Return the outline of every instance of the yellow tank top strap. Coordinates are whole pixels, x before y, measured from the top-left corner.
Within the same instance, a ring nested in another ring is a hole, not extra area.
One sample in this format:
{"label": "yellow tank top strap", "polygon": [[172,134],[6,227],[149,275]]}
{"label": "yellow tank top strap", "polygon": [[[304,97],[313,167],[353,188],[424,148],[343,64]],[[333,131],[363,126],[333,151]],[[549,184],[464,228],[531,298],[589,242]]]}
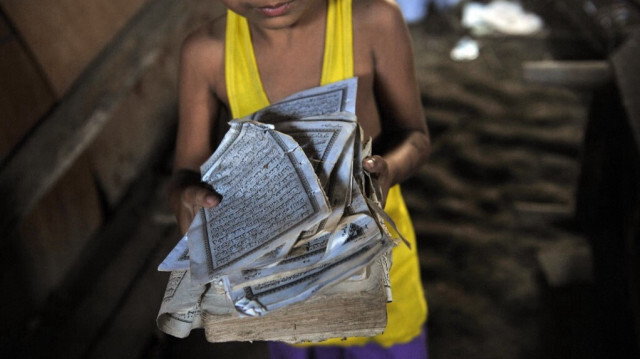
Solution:
{"label": "yellow tank top strap", "polygon": [[243,117],[269,105],[269,102],[261,82],[257,65],[254,54],[250,31],[246,18],[228,10],[225,40],[225,78],[230,110],[233,118],[238,118]]}
{"label": "yellow tank top strap", "polygon": [[323,85],[353,77],[354,73],[352,17],[352,0],[346,0],[341,1],[335,0],[328,0],[328,7],[323,65],[321,84]]}

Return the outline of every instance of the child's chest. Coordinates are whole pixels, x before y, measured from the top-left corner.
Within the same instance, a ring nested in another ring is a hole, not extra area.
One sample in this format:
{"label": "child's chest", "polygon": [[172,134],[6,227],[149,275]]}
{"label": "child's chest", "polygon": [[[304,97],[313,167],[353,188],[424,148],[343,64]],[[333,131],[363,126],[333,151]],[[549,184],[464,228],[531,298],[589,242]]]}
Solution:
{"label": "child's chest", "polygon": [[322,36],[315,36],[305,41],[298,41],[295,45],[285,46],[272,46],[255,44],[254,49],[255,57],[262,86],[270,102],[274,103],[294,93],[320,85],[321,80],[323,61],[324,45]]}

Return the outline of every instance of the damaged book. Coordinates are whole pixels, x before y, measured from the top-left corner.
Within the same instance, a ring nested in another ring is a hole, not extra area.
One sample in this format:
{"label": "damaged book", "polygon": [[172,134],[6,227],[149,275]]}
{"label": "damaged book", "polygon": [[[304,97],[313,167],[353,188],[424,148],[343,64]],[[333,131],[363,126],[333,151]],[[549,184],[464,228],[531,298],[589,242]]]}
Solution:
{"label": "damaged book", "polygon": [[362,159],[371,154],[371,140],[364,139],[355,115],[355,99],[357,79],[353,78],[301,92],[244,118],[232,120],[228,131],[214,153],[201,167],[202,180],[216,190],[223,198],[217,207],[200,210],[185,235],[159,266],[159,270],[171,272],[157,321],[160,330],[177,337],[187,337],[192,329],[203,327],[208,341],[278,340],[290,342],[319,341],[333,337],[369,336],[381,333],[386,325],[386,303],[391,300],[388,272],[390,265],[390,250],[397,242],[386,227],[390,223],[381,207],[376,182],[362,168]]}

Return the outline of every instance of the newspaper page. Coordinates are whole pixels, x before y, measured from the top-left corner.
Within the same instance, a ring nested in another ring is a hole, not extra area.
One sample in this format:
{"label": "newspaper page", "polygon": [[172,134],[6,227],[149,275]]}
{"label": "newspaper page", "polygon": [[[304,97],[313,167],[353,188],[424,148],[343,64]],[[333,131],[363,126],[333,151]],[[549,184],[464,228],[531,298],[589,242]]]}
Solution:
{"label": "newspaper page", "polygon": [[284,256],[294,243],[300,232],[316,224],[330,214],[327,200],[308,159],[300,147],[293,139],[276,131],[270,126],[248,121],[232,121],[230,129],[216,152],[203,166],[203,181],[211,185],[222,197],[220,204],[214,208],[201,210],[187,233],[192,281],[196,284],[210,282],[215,278],[246,266],[258,258],[275,250]]}

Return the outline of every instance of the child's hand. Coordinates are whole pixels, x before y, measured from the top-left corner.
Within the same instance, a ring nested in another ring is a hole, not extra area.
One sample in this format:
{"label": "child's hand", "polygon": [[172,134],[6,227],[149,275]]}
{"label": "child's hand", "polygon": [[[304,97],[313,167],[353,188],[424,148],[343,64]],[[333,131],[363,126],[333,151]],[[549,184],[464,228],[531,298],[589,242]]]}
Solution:
{"label": "child's hand", "polygon": [[376,179],[380,187],[382,196],[380,199],[383,209],[386,202],[386,198],[389,190],[392,184],[391,179],[389,163],[382,157],[378,155],[370,156],[363,159],[363,163],[362,163],[364,170],[370,173],[372,177]]}
{"label": "child's hand", "polygon": [[195,172],[186,170],[182,170],[175,173],[168,190],[169,200],[177,220],[181,234],[185,234],[189,228],[193,219],[200,208],[212,208],[216,206],[220,203],[221,197],[208,185],[200,181],[200,176]]}

